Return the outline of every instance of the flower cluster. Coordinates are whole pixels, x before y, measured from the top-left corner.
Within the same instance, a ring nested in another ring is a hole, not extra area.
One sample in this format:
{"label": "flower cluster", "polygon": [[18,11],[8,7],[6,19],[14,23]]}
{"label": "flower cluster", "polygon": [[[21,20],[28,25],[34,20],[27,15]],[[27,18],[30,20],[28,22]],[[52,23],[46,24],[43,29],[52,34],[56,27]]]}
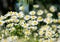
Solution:
{"label": "flower cluster", "polygon": [[[7,13],[6,15],[2,16],[0,16],[0,31],[1,29],[0,34],[1,32],[0,36],[1,34],[0,39],[1,39],[5,37],[7,37],[12,38],[8,36],[13,36],[11,37],[16,36],[23,37],[27,40],[30,40],[31,37],[35,39],[33,40],[38,40],[40,42],[44,41],[43,40],[47,42],[50,41],[51,42],[53,38],[58,38],[60,34],[59,30],[60,32],[60,12],[59,12],[55,15],[57,15],[56,19],[54,16],[55,14],[53,13],[57,11],[57,8],[54,6],[52,6],[48,9],[51,11],[49,11],[46,9],[41,9],[40,10],[39,5],[33,5],[34,9],[27,14],[26,14],[22,11],[18,12],[20,13],[16,12],[12,12],[12,11]],[[21,6],[20,9],[22,8]]]}

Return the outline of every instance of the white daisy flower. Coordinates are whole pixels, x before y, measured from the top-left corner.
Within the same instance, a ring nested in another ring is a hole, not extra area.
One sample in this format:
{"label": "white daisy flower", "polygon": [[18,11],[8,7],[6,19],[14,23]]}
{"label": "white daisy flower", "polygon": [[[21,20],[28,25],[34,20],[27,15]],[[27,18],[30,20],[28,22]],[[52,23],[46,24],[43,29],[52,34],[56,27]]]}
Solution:
{"label": "white daisy flower", "polygon": [[14,23],[15,21],[16,23],[19,22],[19,19],[14,19]]}
{"label": "white daisy flower", "polygon": [[4,26],[2,25],[6,22],[3,21],[0,21],[0,26]]}
{"label": "white daisy flower", "polygon": [[20,9],[18,10],[24,10],[24,6],[22,6],[18,8]]}
{"label": "white daisy flower", "polygon": [[44,30],[42,31],[47,30],[51,27],[49,25],[45,25],[40,27],[42,28],[39,30]]}
{"label": "white daisy flower", "polygon": [[45,33],[41,30],[39,30],[38,34],[39,32],[39,36],[40,34],[41,36]]}
{"label": "white daisy flower", "polygon": [[37,19],[37,21],[40,21],[38,22],[43,21],[43,19],[40,15]]}
{"label": "white daisy flower", "polygon": [[32,24],[33,25],[37,25],[38,23],[38,21],[34,21],[36,20],[32,21],[31,25]]}
{"label": "white daisy flower", "polygon": [[24,33],[26,35],[30,35],[31,34],[30,30],[25,30]]}
{"label": "white daisy flower", "polygon": [[31,24],[32,22],[32,20],[29,20],[28,23],[29,25],[33,25]]}
{"label": "white daisy flower", "polygon": [[58,12],[58,17],[60,20],[60,12]]}
{"label": "white daisy flower", "polygon": [[46,13],[47,15],[48,11],[49,10],[44,9],[44,13]]}
{"label": "white daisy flower", "polygon": [[22,11],[18,13],[17,16],[17,17],[22,18],[24,17],[24,13]]}
{"label": "white daisy flower", "polygon": [[17,16],[12,16],[11,19],[17,19]]}
{"label": "white daisy flower", "polygon": [[46,31],[45,35],[49,37],[52,37],[52,32],[50,31]]}
{"label": "white daisy flower", "polygon": [[31,19],[30,18],[30,15],[25,15],[24,19],[27,20]]}
{"label": "white daisy flower", "polygon": [[37,13],[37,15],[42,15],[44,13],[43,10],[38,10]]}
{"label": "white daisy flower", "polygon": [[0,20],[2,20],[6,18],[6,17],[1,15],[0,18]]}
{"label": "white daisy flower", "polygon": [[57,23],[59,21],[57,19],[53,19],[53,23]]}
{"label": "white daisy flower", "polygon": [[39,5],[33,5],[34,8],[39,8]]}
{"label": "white daisy flower", "polygon": [[9,19],[4,21],[7,23],[8,21],[8,23],[13,22],[14,22],[14,19]]}
{"label": "white daisy flower", "polygon": [[51,13],[47,13],[47,17],[52,17],[54,15]]}
{"label": "white daisy flower", "polygon": [[31,16],[31,19],[36,19],[38,17],[34,16]]}
{"label": "white daisy flower", "polygon": [[9,32],[14,32],[16,29],[13,27],[9,29],[11,31]]}
{"label": "white daisy flower", "polygon": [[25,20],[20,20],[19,24],[21,25],[25,23]]}
{"label": "white daisy flower", "polygon": [[9,12],[8,11],[7,16],[12,16],[17,15],[17,12],[11,12],[13,11]]}
{"label": "white daisy flower", "polygon": [[52,12],[54,12],[58,9],[54,6],[50,6],[49,10]]}
{"label": "white daisy flower", "polygon": [[29,24],[25,23],[21,25],[23,26],[21,27],[28,28]]}
{"label": "white daisy flower", "polygon": [[28,29],[36,30],[38,28],[35,26],[32,26],[28,27]]}
{"label": "white daisy flower", "polygon": [[48,24],[52,23],[52,19],[50,18],[46,18],[45,17],[44,22]]}
{"label": "white daisy flower", "polygon": [[11,23],[6,26],[7,27],[13,27],[14,23]]}
{"label": "white daisy flower", "polygon": [[53,30],[54,29],[57,29],[57,25],[52,25]]}
{"label": "white daisy flower", "polygon": [[35,15],[37,13],[34,11],[30,11],[29,14],[31,15]]}

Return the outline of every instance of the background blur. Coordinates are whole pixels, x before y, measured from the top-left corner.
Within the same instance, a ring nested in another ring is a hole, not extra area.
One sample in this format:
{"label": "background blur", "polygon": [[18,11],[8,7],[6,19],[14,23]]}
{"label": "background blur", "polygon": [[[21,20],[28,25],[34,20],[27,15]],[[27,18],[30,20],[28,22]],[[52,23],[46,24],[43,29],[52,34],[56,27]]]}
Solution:
{"label": "background blur", "polygon": [[59,10],[57,11],[60,11],[60,0],[0,0],[0,16],[2,14],[3,15],[7,13],[9,11],[15,11],[19,12],[19,7],[22,5],[26,6],[25,7],[26,10],[27,8],[27,12],[33,9],[32,5],[35,4],[39,4],[42,9],[46,8],[47,10],[50,5],[55,5]]}

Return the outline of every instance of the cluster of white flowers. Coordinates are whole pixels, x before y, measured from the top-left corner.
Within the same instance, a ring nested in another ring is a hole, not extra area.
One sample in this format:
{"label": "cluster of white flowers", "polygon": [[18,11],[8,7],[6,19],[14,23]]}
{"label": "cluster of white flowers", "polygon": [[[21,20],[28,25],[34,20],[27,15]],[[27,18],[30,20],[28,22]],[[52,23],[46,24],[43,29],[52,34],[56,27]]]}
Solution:
{"label": "cluster of white flowers", "polygon": [[[0,16],[0,28],[5,28],[1,31],[3,35],[3,32],[5,36],[6,35],[7,35],[8,32],[8,36],[11,35],[15,35],[14,33],[17,32],[15,33],[19,33],[17,34],[16,35],[20,35],[22,32],[23,34],[25,37],[25,38],[29,39],[29,37],[30,35],[37,39],[38,38],[36,37],[41,38],[37,40],[39,40],[39,42],[41,42],[46,39],[48,39],[48,41],[47,40],[43,42],[48,42],[50,40],[50,42],[52,42],[52,38],[56,38],[59,37],[60,31],[59,33],[60,27],[59,23],[60,25],[60,12],[57,13],[58,19],[53,18],[54,14],[53,16],[53,13],[50,13],[53,12],[57,11],[57,8],[53,6],[52,5],[49,9],[50,11],[52,12],[47,11],[45,8],[44,10],[40,9],[36,11],[34,10],[31,11],[27,14],[26,14],[22,11],[18,13],[19,12],[12,12],[12,11],[7,13],[6,15],[2,16]],[[39,5],[33,5],[34,8],[39,8]],[[10,40],[15,39],[12,37],[12,39],[11,38],[10,36],[8,39],[8,40],[12,41]],[[21,9],[19,10],[23,10],[23,6],[19,8]],[[22,27],[23,30],[21,30]],[[4,31],[5,31],[7,32],[5,33]],[[1,36],[0,39],[2,38]],[[18,28],[19,28],[19,29],[18,30]],[[10,33],[11,33],[12,34],[10,34]]]}

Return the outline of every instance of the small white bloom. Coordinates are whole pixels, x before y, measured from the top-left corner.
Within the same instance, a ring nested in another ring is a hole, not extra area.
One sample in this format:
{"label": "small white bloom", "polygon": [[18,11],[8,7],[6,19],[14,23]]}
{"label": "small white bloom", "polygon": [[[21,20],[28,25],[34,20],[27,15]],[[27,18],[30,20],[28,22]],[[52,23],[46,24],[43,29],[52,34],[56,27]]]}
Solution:
{"label": "small white bloom", "polygon": [[37,15],[42,15],[44,13],[43,10],[38,10],[37,13]]}
{"label": "small white bloom", "polygon": [[5,22],[4,21],[0,21],[0,26],[2,26]]}
{"label": "small white bloom", "polygon": [[57,25],[52,25],[52,28],[56,29],[57,27]]}
{"label": "small white bloom", "polygon": [[40,27],[42,28],[39,30],[44,30],[42,31],[47,30],[51,27],[49,25],[45,25]]}
{"label": "small white bloom", "polygon": [[46,18],[45,17],[44,22],[48,24],[52,23],[52,19],[50,18]]}
{"label": "small white bloom", "polygon": [[60,12],[58,12],[58,16],[60,16]]}
{"label": "small white bloom", "polygon": [[50,31],[46,31],[45,35],[49,37],[52,37],[52,32]]}
{"label": "small white bloom", "polygon": [[44,9],[44,13],[48,13],[48,10]]}
{"label": "small white bloom", "polygon": [[18,8],[20,9],[18,10],[24,10],[24,6],[22,6]]}
{"label": "small white bloom", "polygon": [[13,23],[11,23],[6,26],[7,27],[13,27]]}
{"label": "small white bloom", "polygon": [[60,12],[58,12],[58,17],[60,20]]}
{"label": "small white bloom", "polygon": [[30,26],[32,22],[32,20],[29,20],[28,23]]}
{"label": "small white bloom", "polygon": [[44,20],[43,19],[41,16],[37,18],[37,22],[38,20],[39,22]]}
{"label": "small white bloom", "polygon": [[16,23],[19,22],[19,19],[14,19],[14,23],[15,21]]}
{"label": "small white bloom", "polygon": [[19,12],[17,15],[17,17],[23,18],[24,17],[24,13],[23,12]]}
{"label": "small white bloom", "polygon": [[37,13],[34,11],[30,11],[29,14],[31,15],[35,15]]}
{"label": "small white bloom", "polygon": [[25,15],[24,19],[27,20],[31,19],[30,18],[30,15]]}
{"label": "small white bloom", "polygon": [[51,20],[54,22],[52,23],[57,23],[59,21],[56,19]]}
{"label": "small white bloom", "polygon": [[23,26],[21,27],[28,28],[29,24],[25,23],[21,25]]}
{"label": "small white bloom", "polygon": [[51,13],[47,13],[47,17],[52,17],[54,15]]}
{"label": "small white bloom", "polygon": [[49,10],[52,12],[54,12],[58,9],[54,6],[50,6]]}
{"label": "small white bloom", "polygon": [[6,18],[6,17],[1,15],[0,17],[0,21]]}
{"label": "small white bloom", "polygon": [[34,8],[39,8],[39,5],[33,5]]}
{"label": "small white bloom", "polygon": [[34,16],[31,16],[31,19],[36,19],[38,17]]}
{"label": "small white bloom", "polygon": [[15,27],[10,28],[11,31],[9,32],[13,32],[15,29]]}
{"label": "small white bloom", "polygon": [[17,16],[12,16],[11,19],[17,19]]}
{"label": "small white bloom", "polygon": [[9,19],[4,21],[7,23],[8,22],[9,23],[10,22],[14,22],[14,19]]}
{"label": "small white bloom", "polygon": [[38,23],[38,21],[34,21],[36,20],[32,21],[31,25],[32,24],[33,25],[37,25]]}
{"label": "small white bloom", "polygon": [[28,27],[28,29],[36,30],[38,28],[35,26],[32,26]]}
{"label": "small white bloom", "polygon": [[26,35],[30,35],[31,34],[30,30],[25,30],[24,33]]}
{"label": "small white bloom", "polygon": [[20,20],[19,24],[21,25],[25,23],[25,20]]}
{"label": "small white bloom", "polygon": [[11,12],[13,11],[9,12],[4,16],[8,15],[6,16],[13,16],[17,15],[17,12]]}
{"label": "small white bloom", "polygon": [[38,33],[40,34],[38,35],[43,35],[45,33],[41,30],[40,29]]}

